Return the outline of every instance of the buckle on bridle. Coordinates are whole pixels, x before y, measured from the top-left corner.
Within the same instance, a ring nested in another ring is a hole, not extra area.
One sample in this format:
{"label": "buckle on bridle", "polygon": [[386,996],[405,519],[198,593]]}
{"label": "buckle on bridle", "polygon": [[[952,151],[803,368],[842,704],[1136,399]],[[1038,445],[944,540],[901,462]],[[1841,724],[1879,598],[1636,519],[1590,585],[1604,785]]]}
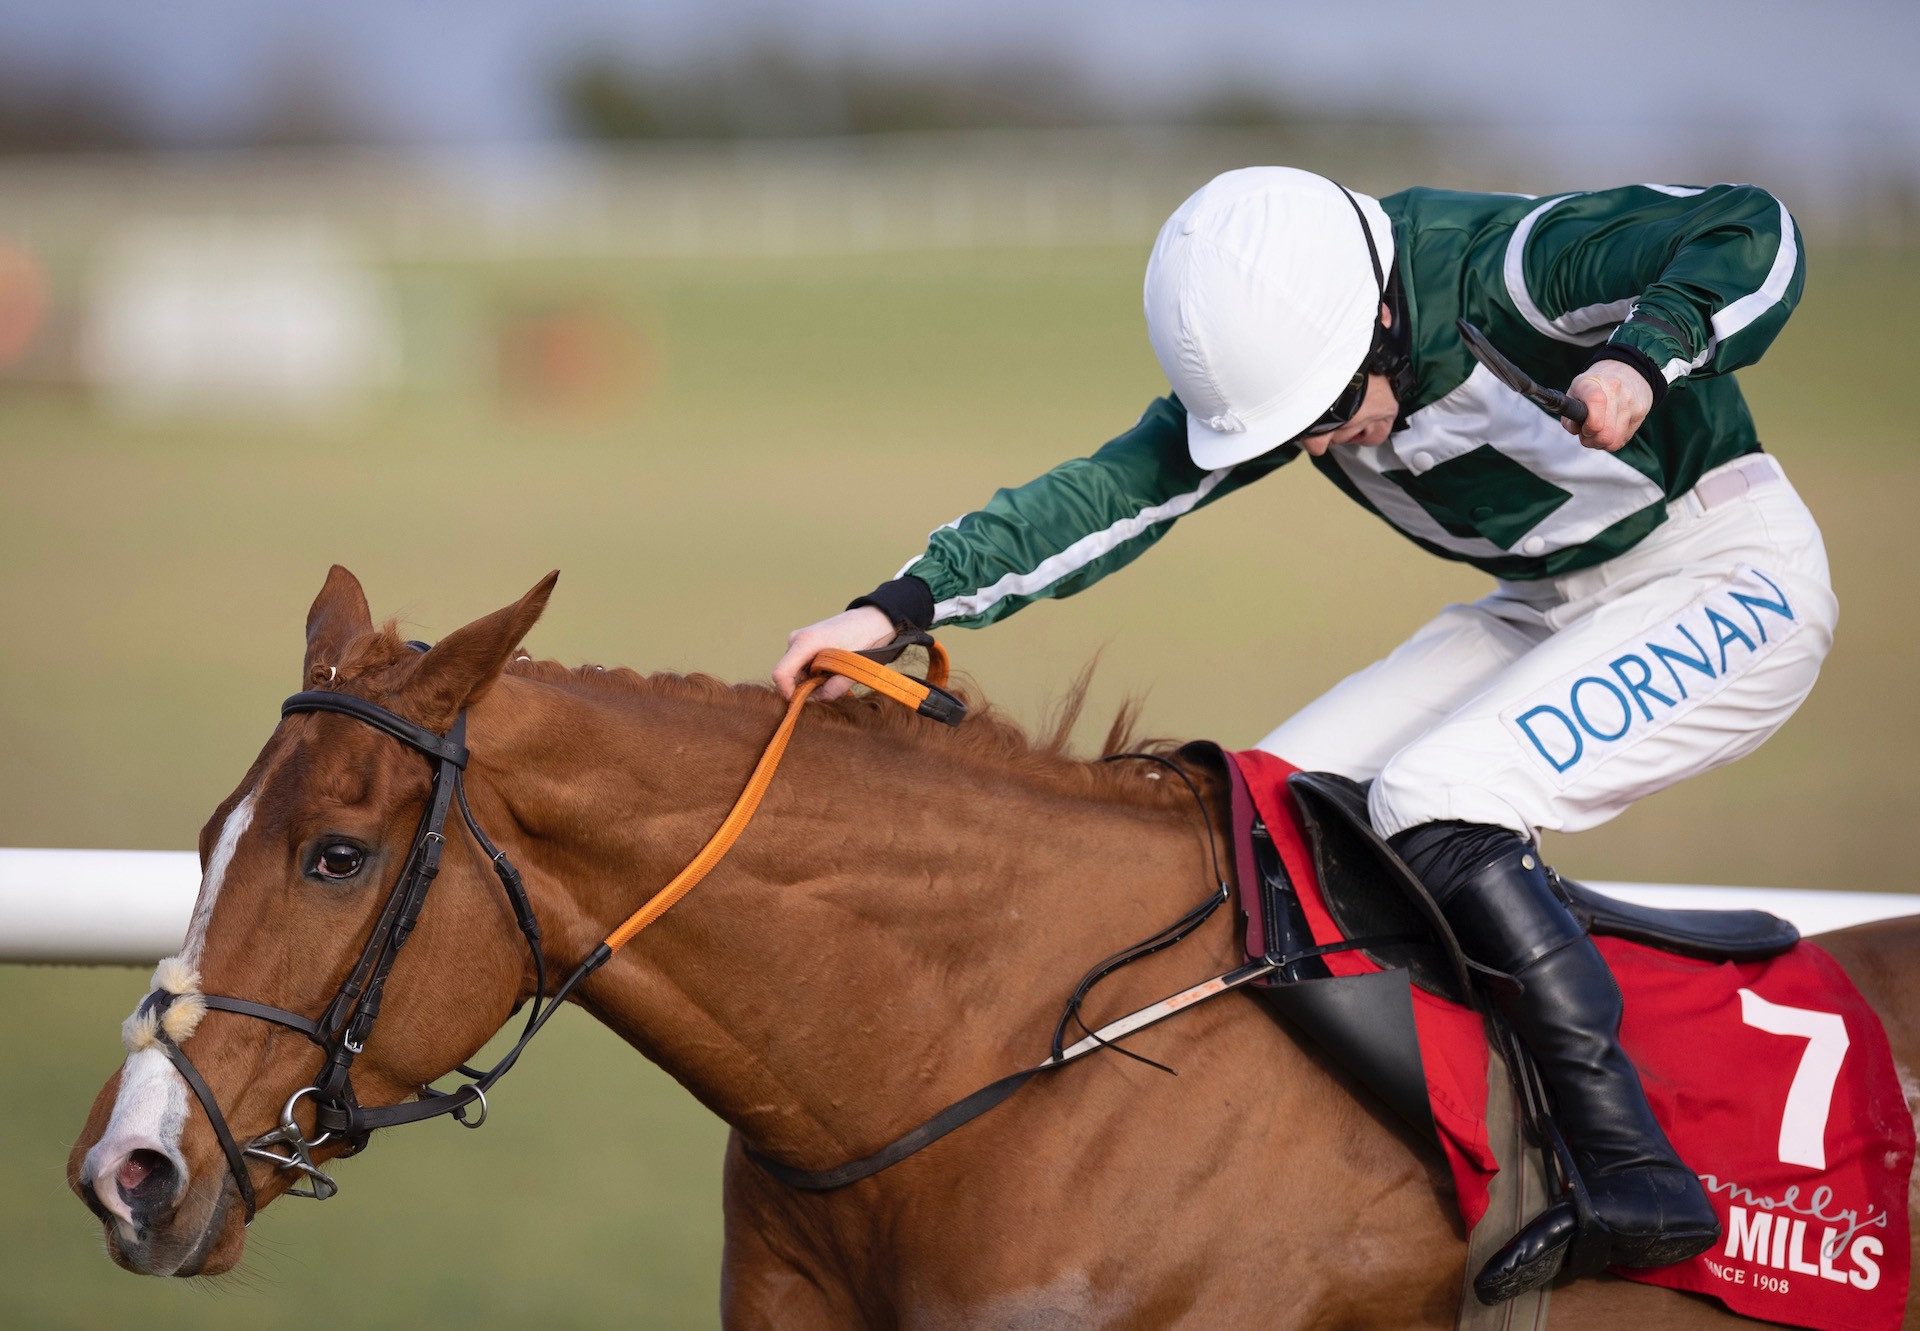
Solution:
{"label": "buckle on bridle", "polygon": [[[338,1183],[313,1162],[310,1152],[332,1139],[333,1133],[323,1131],[315,1140],[307,1140],[294,1117],[294,1110],[301,1097],[318,1094],[318,1087],[309,1086],[294,1093],[283,1108],[279,1128],[255,1138],[243,1148],[243,1156],[271,1163],[276,1169],[296,1171],[305,1177],[308,1187],[304,1190],[296,1183],[288,1188],[286,1195],[324,1201],[338,1193]],[[285,1155],[265,1148],[278,1145],[285,1147]]]}

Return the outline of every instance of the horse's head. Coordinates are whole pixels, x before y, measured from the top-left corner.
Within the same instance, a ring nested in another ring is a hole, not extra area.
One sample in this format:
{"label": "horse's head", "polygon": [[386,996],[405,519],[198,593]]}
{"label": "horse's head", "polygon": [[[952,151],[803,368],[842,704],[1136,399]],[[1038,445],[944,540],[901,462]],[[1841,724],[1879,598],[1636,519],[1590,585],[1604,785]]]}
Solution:
{"label": "horse's head", "polygon": [[[421,828],[436,768],[421,752],[357,717],[323,710],[289,714],[199,834],[203,879],[183,951],[160,966],[152,994],[123,1026],[128,1058],[98,1095],[69,1161],[69,1183],[105,1226],[108,1250],[118,1264],[140,1273],[188,1275],[229,1270],[243,1250],[248,1189],[259,1206],[312,1176],[251,1153],[235,1167],[238,1152],[252,1146],[295,1157],[309,1142],[314,1165],[353,1149],[351,1140],[316,1127],[314,1086],[327,1058],[319,1044],[294,1027],[225,1005],[227,999],[247,1000],[320,1025],[349,1014],[336,1000],[390,930],[390,903]],[[349,1095],[361,1107],[399,1104],[473,1055],[532,987],[525,945],[485,856],[459,829],[455,811],[433,888],[391,971],[377,1021],[351,1059]],[[547,602],[551,575],[518,602],[452,633],[424,655],[372,624],[362,589],[350,572],[335,566],[309,613],[303,687],[364,699],[427,731],[443,733],[492,686]],[[212,1098],[231,1140],[224,1144],[204,1102]],[[290,1112],[290,1137],[263,1144],[281,1125]]]}

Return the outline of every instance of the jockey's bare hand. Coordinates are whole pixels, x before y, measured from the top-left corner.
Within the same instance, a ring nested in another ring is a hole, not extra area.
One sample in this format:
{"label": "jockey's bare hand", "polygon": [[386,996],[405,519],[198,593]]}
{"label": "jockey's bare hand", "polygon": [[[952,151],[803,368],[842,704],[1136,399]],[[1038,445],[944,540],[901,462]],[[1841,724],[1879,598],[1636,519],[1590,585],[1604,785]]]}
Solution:
{"label": "jockey's bare hand", "polygon": [[[895,638],[895,628],[887,614],[872,606],[861,606],[793,631],[789,636],[788,649],[773,668],[772,679],[783,696],[790,697],[814,656],[824,648],[860,651],[885,644]],[[851,688],[851,680],[834,675],[812,695],[817,700],[828,700],[842,695]]]}
{"label": "jockey's bare hand", "polygon": [[1643,376],[1628,364],[1617,360],[1601,360],[1574,379],[1567,391],[1569,396],[1584,403],[1589,411],[1584,429],[1562,419],[1563,428],[1577,435],[1584,446],[1611,452],[1620,449],[1638,429],[1653,405],[1652,389]]}

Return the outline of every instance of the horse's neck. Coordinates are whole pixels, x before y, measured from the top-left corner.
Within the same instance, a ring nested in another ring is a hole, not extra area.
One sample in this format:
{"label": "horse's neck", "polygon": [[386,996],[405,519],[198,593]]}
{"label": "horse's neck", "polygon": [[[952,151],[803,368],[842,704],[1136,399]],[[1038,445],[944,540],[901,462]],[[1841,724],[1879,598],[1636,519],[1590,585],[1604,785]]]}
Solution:
{"label": "horse's neck", "polygon": [[[1193,805],[1176,797],[1101,801],[1058,772],[1032,772],[952,746],[925,748],[824,718],[801,729],[753,824],[714,874],[592,979],[583,1002],[761,1148],[799,1163],[822,1166],[869,1151],[941,1105],[1039,1055],[1070,986],[1093,961],[1164,926],[1209,887],[1206,846]],[[760,708],[665,696],[639,707],[598,708],[569,728],[596,736],[590,749],[532,758],[549,769],[513,775],[538,793],[512,810],[544,872],[542,909],[568,916],[556,933],[576,958],[694,856],[737,795],[773,725]],[[1192,944],[1181,973],[1224,963],[1231,944],[1224,926]]]}

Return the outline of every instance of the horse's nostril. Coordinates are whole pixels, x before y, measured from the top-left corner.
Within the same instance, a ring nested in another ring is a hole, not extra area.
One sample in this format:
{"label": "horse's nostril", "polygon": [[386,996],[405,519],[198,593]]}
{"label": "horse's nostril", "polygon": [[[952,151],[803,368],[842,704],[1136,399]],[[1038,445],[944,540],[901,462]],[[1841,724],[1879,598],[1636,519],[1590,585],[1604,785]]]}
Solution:
{"label": "horse's nostril", "polygon": [[167,1157],[159,1152],[146,1149],[136,1149],[121,1162],[115,1174],[116,1185],[122,1198],[135,1212],[150,1212],[171,1203],[175,1191],[177,1172]]}

